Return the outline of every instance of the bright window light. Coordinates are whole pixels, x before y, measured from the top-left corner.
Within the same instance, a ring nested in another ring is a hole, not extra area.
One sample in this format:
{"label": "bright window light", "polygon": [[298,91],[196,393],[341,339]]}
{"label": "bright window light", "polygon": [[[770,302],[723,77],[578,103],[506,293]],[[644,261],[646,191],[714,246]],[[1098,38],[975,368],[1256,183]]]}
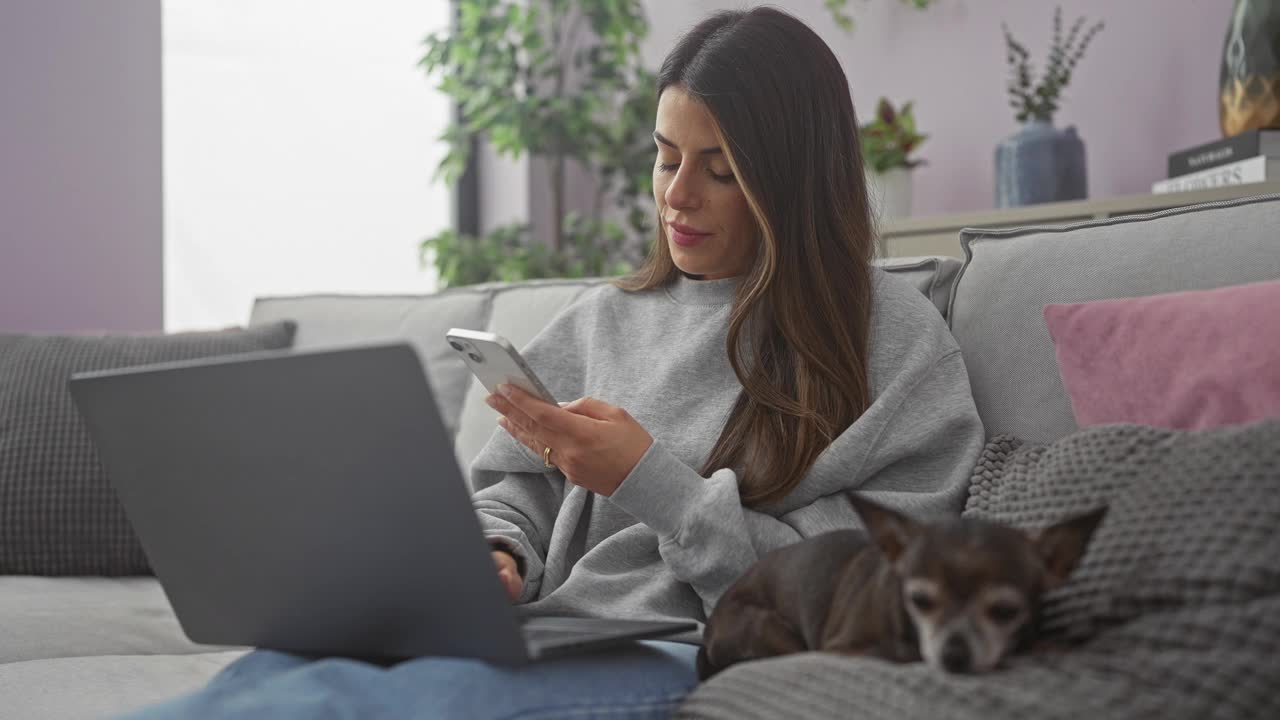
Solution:
{"label": "bright window light", "polygon": [[312,293],[426,293],[436,289],[435,272],[418,264],[418,243],[450,224],[450,191],[430,179],[445,149],[437,139],[451,116],[450,104],[416,64],[424,52],[423,38],[447,25],[451,6],[447,0],[217,0],[163,0],[164,303],[166,331],[244,325],[255,297]]}

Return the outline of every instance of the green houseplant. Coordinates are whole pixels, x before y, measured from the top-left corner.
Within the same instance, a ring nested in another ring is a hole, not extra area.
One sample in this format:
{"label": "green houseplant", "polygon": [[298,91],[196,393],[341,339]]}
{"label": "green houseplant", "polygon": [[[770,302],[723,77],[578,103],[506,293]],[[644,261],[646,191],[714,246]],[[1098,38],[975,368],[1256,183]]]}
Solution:
{"label": "green houseplant", "polygon": [[912,102],[906,102],[898,109],[886,98],[880,98],[872,120],[860,126],[859,133],[862,157],[868,180],[868,190],[877,216],[882,220],[910,215],[913,195],[912,170],[925,162],[912,156],[928,136],[918,132]]}
{"label": "green houseplant", "polygon": [[1039,81],[1033,84],[1034,73],[1028,49],[1014,38],[1007,25],[1002,25],[1012,77],[1008,85],[1010,104],[1016,111],[1016,117],[1019,122],[1034,120],[1051,123],[1059,106],[1062,92],[1070,82],[1073,71],[1093,39],[1105,26],[1100,20],[1081,34],[1085,21],[1084,17],[1077,18],[1064,38],[1062,31],[1062,11],[1059,5],[1055,10],[1053,22],[1053,36],[1045,69]]}
{"label": "green houseplant", "polygon": [[[824,4],[838,26],[847,31],[854,29],[854,19],[845,12],[850,0],[824,0]],[[927,9],[935,0],[900,0],[901,3],[911,6],[918,10]]]}
{"label": "green houseplant", "polygon": [[908,101],[898,109],[886,98],[881,98],[878,102],[873,120],[860,126],[860,142],[864,163],[871,172],[884,173],[897,168],[911,169],[923,164],[923,160],[912,158],[911,154],[929,137],[917,131],[912,102]]}
{"label": "green houseplant", "polygon": [[[648,31],[639,0],[458,0],[455,29],[426,38],[427,51],[420,64],[459,109],[459,116],[443,135],[449,150],[437,170],[437,177],[453,185],[466,168],[474,138],[485,138],[500,155],[517,158],[527,154],[545,158],[552,209],[552,227],[548,238],[532,238],[529,224],[517,223],[497,228],[480,238],[448,230],[422,241],[423,261],[434,260],[443,286],[540,277],[576,277],[623,272],[650,231],[652,142],[649,138],[655,107],[652,76],[640,66],[638,43]],[[566,169],[571,162],[585,169],[596,182],[588,214],[565,211]]]}
{"label": "green houseplant", "polygon": [[[487,141],[503,156],[514,158],[529,155],[545,159],[546,177],[552,208],[550,236],[535,238],[529,223],[513,223],[476,237],[449,229],[421,242],[421,261],[436,265],[442,286],[543,277],[574,277],[623,273],[642,255],[653,235],[652,174],[654,151],[651,135],[656,106],[653,75],[640,64],[639,44],[649,29],[639,0],[456,0],[456,21],[451,31],[429,35],[420,65],[459,109],[459,115],[440,138],[449,146],[435,178],[453,186],[466,170],[475,140]],[[595,182],[588,212],[566,212],[566,168],[572,164],[586,171]],[[836,23],[849,30],[853,20],[842,12],[849,0],[824,0]],[[920,9],[936,0],[899,0]]]}

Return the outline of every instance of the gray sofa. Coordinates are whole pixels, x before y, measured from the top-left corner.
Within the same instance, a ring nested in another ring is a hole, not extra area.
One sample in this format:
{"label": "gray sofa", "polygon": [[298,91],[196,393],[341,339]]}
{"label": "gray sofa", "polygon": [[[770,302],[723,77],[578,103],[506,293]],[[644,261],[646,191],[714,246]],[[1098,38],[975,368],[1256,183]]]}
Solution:
{"label": "gray sofa", "polygon": [[[977,405],[990,435],[1008,433],[1032,442],[1049,442],[1073,432],[1075,426],[1041,313],[1044,304],[1217,287],[1280,277],[1280,194],[1060,227],[965,231],[962,237],[965,261],[948,258],[891,259],[880,264],[927,295],[945,316],[964,353]],[[0,576],[0,718],[87,718],[108,716],[196,688],[241,653],[241,649],[200,647],[184,638],[155,579],[51,578]],[[420,352],[461,464],[472,458],[494,429],[493,413],[482,401],[482,392],[443,343],[444,330],[454,326],[491,329],[522,345],[592,281],[546,281],[456,289],[429,296],[316,296],[259,299],[252,312],[252,325],[285,318],[297,321],[296,348],[398,338],[408,339]]]}

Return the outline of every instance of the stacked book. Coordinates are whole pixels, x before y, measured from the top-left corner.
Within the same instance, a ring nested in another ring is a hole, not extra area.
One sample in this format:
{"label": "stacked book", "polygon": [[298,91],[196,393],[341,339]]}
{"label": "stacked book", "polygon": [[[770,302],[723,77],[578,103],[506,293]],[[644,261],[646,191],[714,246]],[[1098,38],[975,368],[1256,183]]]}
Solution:
{"label": "stacked book", "polygon": [[1157,194],[1195,190],[1224,186],[1280,180],[1280,129],[1254,129],[1223,139],[1171,154],[1168,159],[1168,179],[1153,183],[1152,193]]}

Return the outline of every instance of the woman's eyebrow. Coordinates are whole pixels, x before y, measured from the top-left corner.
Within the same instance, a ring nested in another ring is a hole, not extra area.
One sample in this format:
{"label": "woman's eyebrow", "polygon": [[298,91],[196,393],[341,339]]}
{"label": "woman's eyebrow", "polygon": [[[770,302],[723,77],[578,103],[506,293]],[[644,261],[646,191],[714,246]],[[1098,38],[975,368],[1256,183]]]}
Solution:
{"label": "woman's eyebrow", "polygon": [[[656,131],[652,135],[658,142],[674,149],[679,150],[678,146],[660,133]],[[722,148],[718,146],[707,148],[698,151],[699,154],[722,154],[723,152]]]}

